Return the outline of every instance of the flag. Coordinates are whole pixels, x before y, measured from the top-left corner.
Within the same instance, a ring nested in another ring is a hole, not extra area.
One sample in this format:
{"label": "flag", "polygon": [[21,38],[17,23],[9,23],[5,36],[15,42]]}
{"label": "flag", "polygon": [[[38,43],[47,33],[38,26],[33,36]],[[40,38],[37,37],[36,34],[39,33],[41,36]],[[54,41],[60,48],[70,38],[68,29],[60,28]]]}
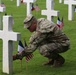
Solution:
{"label": "flag", "polygon": [[58,16],[57,25],[60,29],[63,29],[64,24],[63,20],[63,16],[61,22],[59,17]]}
{"label": "flag", "polygon": [[31,6],[31,11],[35,10],[33,2]]}
{"label": "flag", "polygon": [[32,60],[33,55],[34,54],[28,54],[30,55],[26,56],[26,61],[28,62],[31,58]]}
{"label": "flag", "polygon": [[2,2],[0,5],[1,7],[5,7],[5,4]]}
{"label": "flag", "polygon": [[19,41],[18,48],[18,53],[21,53],[24,49],[24,47],[21,41]]}
{"label": "flag", "polygon": [[[32,52],[31,54],[27,55],[26,58],[27,63],[33,56]],[[25,49],[26,50],[28,46],[27,45],[26,41],[24,39],[24,43]]]}
{"label": "flag", "polygon": [[23,3],[23,0],[21,0],[21,3]]}
{"label": "flag", "polygon": [[59,17],[58,16],[57,23],[57,25],[60,29],[61,22]]}
{"label": "flag", "polygon": [[[20,53],[28,48],[27,47],[26,41],[24,41],[24,47],[21,41],[20,39],[18,46],[18,53]],[[25,56],[27,63],[33,56],[33,54],[28,54],[30,55]]]}
{"label": "flag", "polygon": [[[18,44],[18,53],[21,53],[24,49],[24,47],[21,41],[21,39]],[[20,59],[21,63],[21,71],[22,69],[22,59]]]}
{"label": "flag", "polygon": [[35,9],[37,11],[41,10],[40,9],[38,5],[39,4],[36,4]]}

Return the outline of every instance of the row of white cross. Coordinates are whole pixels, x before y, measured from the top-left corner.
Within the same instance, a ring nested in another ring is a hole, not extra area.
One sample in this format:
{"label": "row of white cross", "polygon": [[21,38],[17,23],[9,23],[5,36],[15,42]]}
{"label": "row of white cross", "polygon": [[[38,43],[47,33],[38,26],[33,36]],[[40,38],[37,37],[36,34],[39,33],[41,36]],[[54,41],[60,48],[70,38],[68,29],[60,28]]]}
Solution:
{"label": "row of white cross", "polygon": [[[55,11],[54,8],[54,0],[46,0],[46,10],[42,10],[41,13],[42,15],[46,15],[47,17],[47,19],[51,21],[52,20],[53,22],[53,16],[58,16],[59,15],[59,11]],[[24,1],[27,5],[27,15],[31,14],[31,3],[33,3],[37,1],[35,0],[23,0],[23,3]],[[17,0],[17,6],[21,6],[20,5],[21,0]]]}
{"label": "row of white cross", "polygon": [[[11,74],[13,71],[12,72],[13,66],[12,62],[13,63],[12,57],[13,45],[13,41],[17,41],[20,40],[20,33],[13,32],[12,28],[13,22],[12,24],[13,19],[12,16],[8,15],[7,16],[3,16],[3,30],[0,30],[0,39],[4,40],[3,41],[3,72],[9,74]],[[53,16],[58,16],[59,15],[59,11],[55,11],[54,8],[54,0],[46,0],[46,10],[42,10],[41,13],[42,15],[46,15],[48,20],[51,20],[49,21],[53,20]],[[33,3],[37,0],[23,0],[23,2],[26,2],[27,6],[27,15],[30,14],[31,14],[31,10],[30,7],[31,9],[30,3]],[[72,6],[76,4],[76,1],[72,0],[65,0],[65,4],[68,4],[69,6],[69,13],[71,13],[72,7]],[[2,12],[6,9],[5,8],[0,7],[0,12]],[[20,0],[17,0],[17,3],[19,3],[18,6],[20,5]],[[73,17],[71,16],[70,16],[71,18]],[[70,18],[69,20],[71,20]]]}
{"label": "row of white cross", "polygon": [[[41,13],[42,15],[46,15],[48,20],[53,21],[53,16],[58,16],[59,15],[59,11],[55,11],[54,8],[54,0],[46,0],[46,9],[48,10],[42,10]],[[68,20],[71,20],[69,21],[73,20],[74,16],[74,6],[76,5],[76,1],[74,0],[64,0],[64,5],[65,4],[68,4]],[[23,0],[23,2],[26,2],[27,6],[27,15],[30,14],[31,14],[31,7],[30,3],[34,3],[36,0]],[[21,5],[20,4],[20,0],[17,0],[17,6]],[[63,1],[63,0],[59,0],[59,3],[62,3]]]}

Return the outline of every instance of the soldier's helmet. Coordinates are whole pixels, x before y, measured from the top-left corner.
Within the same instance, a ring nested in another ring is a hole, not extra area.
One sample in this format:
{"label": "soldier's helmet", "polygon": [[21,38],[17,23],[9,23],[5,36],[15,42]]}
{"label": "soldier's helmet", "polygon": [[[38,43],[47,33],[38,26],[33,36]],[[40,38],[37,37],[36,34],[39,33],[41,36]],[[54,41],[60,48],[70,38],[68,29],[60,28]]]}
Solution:
{"label": "soldier's helmet", "polygon": [[34,17],[32,14],[28,15],[24,20],[24,28],[29,28],[31,25],[32,21]]}

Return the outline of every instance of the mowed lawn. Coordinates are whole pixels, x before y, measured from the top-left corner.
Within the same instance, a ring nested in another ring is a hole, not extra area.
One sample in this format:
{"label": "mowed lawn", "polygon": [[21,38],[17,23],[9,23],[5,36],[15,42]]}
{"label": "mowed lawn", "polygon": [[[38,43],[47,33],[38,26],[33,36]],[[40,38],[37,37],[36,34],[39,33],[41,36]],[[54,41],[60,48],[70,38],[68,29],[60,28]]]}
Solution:
{"label": "mowed lawn", "polygon": [[[20,60],[14,61],[13,62],[13,75],[76,75],[76,12],[74,12],[74,20],[72,21],[68,21],[68,5],[64,5],[63,3],[59,4],[59,0],[54,0],[55,2],[54,10],[55,8],[55,10],[59,10],[60,12],[60,20],[63,16],[64,20],[64,26],[63,31],[66,33],[70,40],[71,46],[71,48],[66,52],[61,54],[65,59],[66,60],[63,66],[59,68],[54,68],[50,66],[44,66],[41,64],[47,61],[47,58],[44,57],[39,54],[38,50],[37,49],[34,53],[33,52],[34,56],[28,63],[25,61],[25,57],[22,61],[22,66],[21,68],[21,64]],[[24,29],[23,22],[24,18],[25,20],[26,14],[26,4],[21,4],[18,8],[16,5],[16,0],[10,1],[12,0],[1,0],[5,3],[6,7],[6,11],[7,12],[1,13],[0,14],[4,15],[6,13],[9,15],[12,15],[14,19],[13,31],[16,32],[20,32],[21,34],[21,38],[22,42],[24,42],[24,38],[26,39],[27,45],[28,43],[29,38],[32,33],[31,33],[26,29]],[[40,17],[46,18],[46,16],[41,15],[41,10],[46,9],[46,0],[37,0],[37,2],[33,4],[39,3],[38,4],[40,8],[40,11],[36,12],[37,11],[32,11],[32,14],[36,16],[38,18],[42,18]],[[0,75],[8,75],[3,73],[2,72],[2,47],[3,47],[2,45],[3,43],[1,39],[0,40]],[[14,42],[14,47],[13,54],[17,53],[18,41]],[[56,24],[57,18],[57,17],[54,17],[54,21]]]}

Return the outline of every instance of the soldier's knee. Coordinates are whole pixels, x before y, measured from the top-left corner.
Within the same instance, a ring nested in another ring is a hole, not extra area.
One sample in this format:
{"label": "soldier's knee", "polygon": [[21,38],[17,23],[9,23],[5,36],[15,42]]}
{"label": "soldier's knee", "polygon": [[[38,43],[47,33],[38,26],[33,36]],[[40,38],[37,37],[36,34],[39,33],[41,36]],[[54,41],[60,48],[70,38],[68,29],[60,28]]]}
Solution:
{"label": "soldier's knee", "polygon": [[51,54],[48,52],[41,52],[40,54],[44,56],[45,57],[47,57]]}
{"label": "soldier's knee", "polygon": [[45,44],[44,46],[40,47],[39,51],[41,55],[45,56],[45,57],[49,55],[50,55],[50,54],[47,49]]}
{"label": "soldier's knee", "polygon": [[64,46],[63,49],[62,53],[63,52],[65,52],[70,49],[70,46]]}

